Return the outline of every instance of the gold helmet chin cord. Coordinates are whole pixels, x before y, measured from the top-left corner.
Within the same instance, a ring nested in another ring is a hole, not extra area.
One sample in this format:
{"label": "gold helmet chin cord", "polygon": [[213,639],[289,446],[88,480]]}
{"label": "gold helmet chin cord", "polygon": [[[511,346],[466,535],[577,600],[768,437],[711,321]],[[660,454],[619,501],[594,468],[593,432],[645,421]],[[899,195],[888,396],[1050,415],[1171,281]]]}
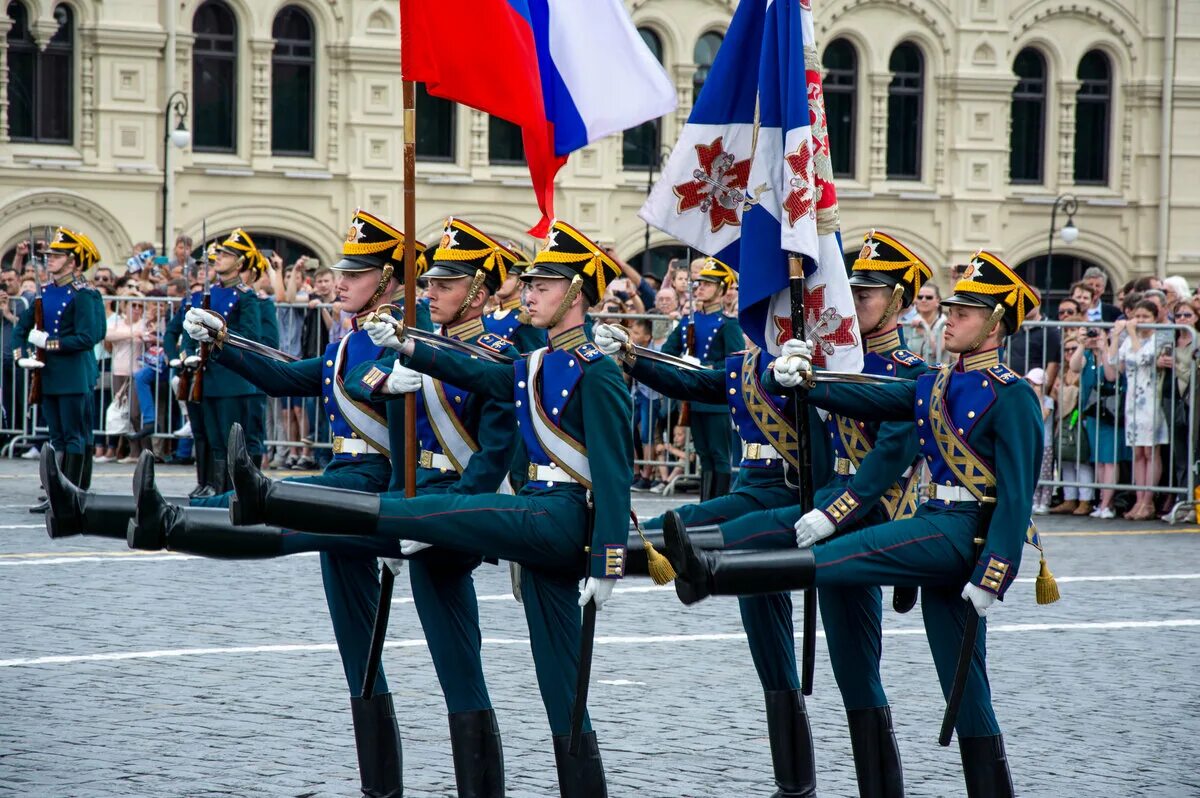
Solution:
{"label": "gold helmet chin cord", "polygon": [[460,320],[464,314],[478,295],[485,282],[486,276],[485,272],[477,268],[466,296],[449,323],[452,324]]}
{"label": "gold helmet chin cord", "polygon": [[563,299],[547,327],[547,329],[551,329],[559,324],[581,291],[583,283],[582,278],[577,274],[572,277],[570,285]]}
{"label": "gold helmet chin cord", "polygon": [[969,352],[977,350],[987,339],[995,329],[997,325],[1003,317],[1006,310],[1005,305],[1001,302],[995,306],[979,335],[967,351]]}
{"label": "gold helmet chin cord", "polygon": [[382,298],[391,279],[394,273],[393,265],[389,263],[384,266],[382,272],[380,281],[375,291],[364,305],[358,312],[362,312],[370,309]]}
{"label": "gold helmet chin cord", "polygon": [[897,283],[894,287],[890,301],[883,315],[878,323],[868,334],[869,335],[884,329],[896,315],[900,309],[903,301],[904,288],[902,284]]}

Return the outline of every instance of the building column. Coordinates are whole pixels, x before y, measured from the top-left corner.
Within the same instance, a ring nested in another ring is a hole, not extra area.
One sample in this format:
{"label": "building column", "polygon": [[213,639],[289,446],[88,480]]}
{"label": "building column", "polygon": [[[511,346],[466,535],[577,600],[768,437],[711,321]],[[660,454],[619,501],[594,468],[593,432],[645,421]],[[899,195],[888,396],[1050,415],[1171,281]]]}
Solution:
{"label": "building column", "polygon": [[871,190],[879,190],[887,179],[887,133],[888,89],[893,78],[890,73],[868,75],[866,83],[870,99],[870,117],[869,121],[870,141],[868,183]]}
{"label": "building column", "polygon": [[252,162],[260,158],[268,158],[272,155],[271,141],[271,57],[274,47],[274,39],[253,39],[249,42],[251,77],[251,158]]}
{"label": "building column", "polygon": [[1080,86],[1079,80],[1059,81],[1055,89],[1058,102],[1058,178],[1056,184],[1049,187],[1053,190],[1059,190],[1074,183],[1074,145],[1076,125],[1075,119],[1076,96]]}
{"label": "building column", "polygon": [[8,87],[9,73],[7,61],[7,37],[12,27],[12,20],[6,15],[0,15],[0,143],[7,143],[9,139],[8,118]]}

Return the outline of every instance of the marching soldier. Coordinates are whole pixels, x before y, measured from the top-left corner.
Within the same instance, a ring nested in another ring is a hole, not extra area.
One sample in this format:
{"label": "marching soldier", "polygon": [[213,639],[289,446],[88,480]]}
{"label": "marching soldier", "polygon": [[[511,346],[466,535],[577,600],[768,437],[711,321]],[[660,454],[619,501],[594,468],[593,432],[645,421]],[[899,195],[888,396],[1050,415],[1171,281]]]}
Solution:
{"label": "marching soldier", "polygon": [[[733,269],[714,258],[705,258],[696,279],[694,291],[694,306],[689,314],[682,317],[662,347],[663,353],[688,357],[709,368],[722,369],[726,356],[744,349],[744,337],[737,321],[724,314],[722,299],[727,290],[737,284],[737,274]],[[689,402],[688,416],[693,442],[701,468],[701,502],[724,495],[729,491],[732,473],[730,449],[732,437],[725,403]]]}
{"label": "marching soldier", "polygon": [[516,254],[518,259],[513,265],[500,289],[494,294],[499,307],[484,316],[484,324],[487,330],[512,342],[520,352],[526,353],[546,345],[546,332],[530,324],[521,299],[522,283],[520,277],[531,265],[529,257],[523,247],[512,240],[501,242],[508,249]]}
{"label": "marching soldier", "polygon": [[[193,292],[182,299],[179,306],[167,322],[164,332],[164,349],[167,359],[187,388],[187,395],[184,399],[188,420],[191,426],[197,483],[195,488],[189,493],[189,497],[216,495],[217,478],[210,475],[212,464],[203,427],[204,415],[201,403],[192,401],[191,380],[195,379],[195,371],[203,365],[195,343],[183,332],[183,321],[188,310],[192,307],[202,307],[204,290]],[[202,278],[206,287],[209,283],[216,258],[216,248],[204,242],[205,251],[197,268],[206,271]]]}
{"label": "marching soldier", "polygon": [[[15,327],[13,339],[22,345],[15,353],[20,367],[31,371],[31,380],[40,381],[41,412],[48,426],[51,450],[61,453],[63,470],[75,483],[89,485],[92,471],[94,416],[93,394],[99,374],[94,348],[105,337],[106,321],[103,300],[98,292],[76,277],[76,272],[86,270],[98,262],[100,256],[95,244],[85,235],[60,226],[45,252],[49,282],[41,288],[38,300],[21,314]],[[36,513],[46,512],[49,506],[46,500],[29,509]]]}
{"label": "marching soldier", "polygon": [[[403,499],[272,482],[241,460],[234,475],[242,523],[265,522],[336,536],[348,530],[389,539],[403,539],[405,550],[414,552],[423,543],[521,563],[521,588],[540,689],[550,722],[561,794],[570,798],[602,798],[607,792],[597,740],[584,713],[580,752],[572,757],[569,746],[581,634],[579,606],[604,604],[624,570],[632,474],[631,405],[619,368],[589,342],[583,328],[586,309],[601,299],[607,281],[621,275],[617,265],[594,243],[566,223],[555,222],[547,244],[521,279],[529,286],[527,305],[533,324],[548,331],[550,344],[512,365],[450,355],[406,337],[403,328],[389,322],[366,326],[378,342],[400,350],[408,367],[453,384],[466,385],[498,401],[512,400],[528,463],[528,480],[518,495],[472,496],[453,494]],[[587,576],[581,592],[579,576]]]}
{"label": "marching soldier", "polygon": [[[286,364],[256,353],[220,345],[239,317],[224,311],[237,288],[219,294],[214,286],[211,310],[190,307],[182,325],[190,338],[209,345],[208,374],[225,373],[225,379],[251,381],[273,396],[320,395],[334,435],[334,457],[322,475],[296,480],[380,492],[387,490],[391,477],[384,405],[369,398],[349,396],[343,378],[360,364],[375,365],[386,353],[357,328],[357,321],[394,296],[400,286],[394,274],[401,267],[402,235],[385,222],[359,210],[343,248],[344,259],[332,268],[339,274],[337,291],[346,308],[359,311],[355,330],[327,348],[324,356]],[[133,548],[173,550],[234,559],[271,557],[305,550],[303,537],[263,527],[245,531],[231,526],[227,508],[232,494],[193,498],[189,509],[167,504],[153,487],[153,457],[142,457],[135,475],[133,496],[83,493],[62,478],[51,458],[43,457],[42,469],[52,503],[46,526],[52,539],[80,533],[126,538]],[[401,742],[385,674],[379,673],[379,692],[369,697],[359,696],[378,595],[378,547],[349,546],[322,555],[322,572],[328,605],[351,694],[351,703],[364,795],[397,796],[402,794]],[[248,300],[238,300],[233,307],[249,315],[258,312]],[[230,240],[246,238],[237,230]]]}
{"label": "marching soldier", "polygon": [[[921,587],[924,623],[943,691],[949,697],[969,611],[981,617],[956,723],[968,797],[1012,796],[1011,779],[986,677],[984,616],[1015,579],[1027,533],[1042,447],[1041,410],[1034,394],[1021,378],[1000,363],[1000,346],[1006,335],[1016,332],[1038,300],[1032,290],[998,257],[982,251],[975,256],[952,296],[942,301],[950,313],[945,333],[947,350],[961,355],[958,364],[919,376],[915,382],[879,385],[823,384],[808,391],[808,402],[846,416],[885,421],[916,420],[919,450],[931,471],[930,499],[910,518],[869,526],[833,538],[837,522],[860,513],[861,497],[847,489],[828,507],[826,520],[803,517],[796,526],[798,548],[729,554],[696,550],[689,542],[686,527],[669,514],[664,530],[670,559],[680,575],[675,588],[686,605],[714,594],[740,594],[816,587],[857,588],[887,585]],[[790,341],[773,368],[778,382],[787,388],[805,382],[811,372],[810,344]],[[1051,577],[1043,564],[1038,593]],[[893,475],[906,464],[896,460]],[[898,760],[878,767],[899,767]]]}
{"label": "marching soldier", "polygon": [[[259,314],[259,336],[258,341],[273,349],[278,348],[280,336],[277,311],[274,298],[267,296],[259,296],[254,287],[271,264],[265,256],[260,259],[247,259],[241,275],[242,280],[255,292]],[[245,428],[247,447],[251,456],[261,460],[266,453],[267,421],[270,406],[265,392],[256,385],[255,393],[249,400],[250,411]]]}

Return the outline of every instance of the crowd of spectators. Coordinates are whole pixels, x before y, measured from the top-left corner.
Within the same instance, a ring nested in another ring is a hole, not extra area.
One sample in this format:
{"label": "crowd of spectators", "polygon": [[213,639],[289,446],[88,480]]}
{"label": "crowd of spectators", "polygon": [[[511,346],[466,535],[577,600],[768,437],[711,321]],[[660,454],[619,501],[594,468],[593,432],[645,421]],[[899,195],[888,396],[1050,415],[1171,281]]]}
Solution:
{"label": "crowd of spectators", "polygon": [[[1029,324],[1007,341],[1008,365],[1030,383],[1042,402],[1047,445],[1034,512],[1148,519],[1165,514],[1181,496],[1158,489],[1186,485],[1191,464],[1188,437],[1200,315],[1200,302],[1183,277],[1138,277],[1110,294],[1105,273],[1092,267],[1061,298],[1029,316]],[[168,255],[158,255],[151,243],[136,243],[122,270],[100,265],[83,277],[107,298],[107,335],[96,351],[103,368],[94,411],[104,434],[97,439],[96,461],[132,462],[144,446],[166,459],[187,463],[191,451],[184,405],[174,401],[161,335],[180,298],[202,287],[191,238],[180,235]],[[281,350],[299,358],[316,357],[351,330],[351,318],[336,301],[333,272],[307,256],[287,265],[278,253],[269,252],[269,266],[252,288],[275,302]],[[671,260],[662,279],[642,273],[609,250],[624,274],[610,283],[594,315],[599,321],[618,320],[629,327],[637,344],[660,349],[681,317],[691,311],[691,286],[703,261]],[[681,405],[630,379],[639,459],[634,489],[661,492],[675,478],[696,473],[687,427],[678,424]],[[9,429],[26,413],[23,380],[13,358],[13,326],[35,297],[37,273],[29,242],[21,242],[0,269],[0,429]],[[313,397],[273,401],[267,437],[291,443],[276,447],[265,463],[274,468],[320,468],[328,459],[328,426]],[[945,322],[938,285],[925,284],[900,320],[906,347],[932,364],[952,361],[942,343]],[[725,294],[724,313],[736,318],[737,290]],[[1136,492],[1093,487],[1108,484],[1134,485]],[[1176,325],[1162,330],[1148,325]]]}

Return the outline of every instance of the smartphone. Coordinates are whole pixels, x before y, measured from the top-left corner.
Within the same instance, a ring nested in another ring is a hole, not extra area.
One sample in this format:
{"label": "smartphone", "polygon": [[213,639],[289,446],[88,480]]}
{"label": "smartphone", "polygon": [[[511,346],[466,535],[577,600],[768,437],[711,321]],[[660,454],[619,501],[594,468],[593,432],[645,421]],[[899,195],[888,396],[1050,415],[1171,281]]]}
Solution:
{"label": "smartphone", "polygon": [[304,268],[310,272],[314,272],[320,268],[320,262],[318,258],[314,257],[308,257],[304,263]]}
{"label": "smartphone", "polygon": [[260,250],[261,253],[267,260],[271,260],[275,255],[275,251],[273,249],[265,248]]}
{"label": "smartphone", "polygon": [[163,256],[159,255],[161,256],[156,256],[153,260],[153,264],[157,266],[165,266],[169,264],[169,259],[167,256]]}

